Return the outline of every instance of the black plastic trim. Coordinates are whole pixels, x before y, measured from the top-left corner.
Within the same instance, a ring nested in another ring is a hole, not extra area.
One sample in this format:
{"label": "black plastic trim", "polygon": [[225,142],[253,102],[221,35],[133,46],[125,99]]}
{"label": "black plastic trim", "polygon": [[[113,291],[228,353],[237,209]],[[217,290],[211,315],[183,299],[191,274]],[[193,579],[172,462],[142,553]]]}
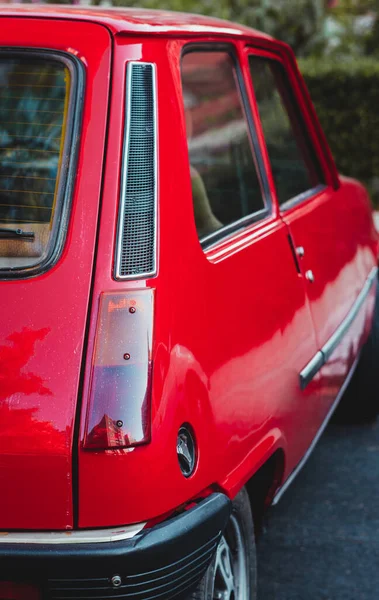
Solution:
{"label": "black plastic trim", "polygon": [[[193,570],[203,573],[211,559],[231,514],[232,503],[223,493],[213,493],[190,509],[150,529],[143,530],[134,537],[126,540],[102,543],[42,544],[25,543],[11,544],[0,544],[0,580],[25,581],[41,585],[43,589],[50,586],[70,588],[77,581],[79,585],[88,580],[88,585],[106,585],[109,592],[109,580],[116,574],[125,579],[128,586],[139,583],[149,586],[156,580],[168,576],[168,586],[171,580],[173,586],[180,582],[185,583],[183,566],[188,563],[188,580],[194,577]],[[116,590],[111,589],[111,596],[117,598]],[[204,560],[204,555],[208,550],[208,561]],[[188,583],[196,586],[197,581]]]}
{"label": "black plastic trim", "polygon": [[287,237],[291,251],[298,274],[301,274],[301,270],[298,256],[296,250],[295,246],[291,233],[288,233]]}
{"label": "black plastic trim", "polygon": [[304,202],[317,196],[328,189],[328,185],[321,183],[316,186],[305,191],[292,198],[280,205],[280,212],[283,213]]}

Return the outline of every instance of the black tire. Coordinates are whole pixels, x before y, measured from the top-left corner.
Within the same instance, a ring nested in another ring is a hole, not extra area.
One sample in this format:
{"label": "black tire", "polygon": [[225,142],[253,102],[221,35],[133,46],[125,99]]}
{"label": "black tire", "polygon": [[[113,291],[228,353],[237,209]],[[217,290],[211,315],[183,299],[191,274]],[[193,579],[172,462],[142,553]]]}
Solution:
{"label": "black tire", "polygon": [[[233,580],[238,578],[237,572],[239,563],[243,566],[246,578],[242,583],[244,589],[239,588],[236,581],[236,590],[235,594],[231,596],[235,600],[256,600],[257,595],[256,574],[256,556],[254,528],[249,497],[244,487],[233,502],[233,508],[230,520],[223,537],[220,542],[217,552],[222,551],[226,547],[222,545],[226,542],[231,552],[233,576]],[[195,592],[188,597],[188,600],[214,600],[219,597],[215,595],[218,586],[222,587],[222,583],[217,571],[217,562],[218,553],[207,571],[205,576]],[[238,561],[238,547],[242,541],[244,552],[243,560]],[[241,536],[240,543],[236,540],[235,529],[236,522],[238,525]]]}
{"label": "black tire", "polygon": [[358,365],[354,374],[335,413],[334,421],[341,423],[369,423],[375,421],[379,413],[379,286],[377,286],[375,307],[372,326],[369,336],[362,350]]}

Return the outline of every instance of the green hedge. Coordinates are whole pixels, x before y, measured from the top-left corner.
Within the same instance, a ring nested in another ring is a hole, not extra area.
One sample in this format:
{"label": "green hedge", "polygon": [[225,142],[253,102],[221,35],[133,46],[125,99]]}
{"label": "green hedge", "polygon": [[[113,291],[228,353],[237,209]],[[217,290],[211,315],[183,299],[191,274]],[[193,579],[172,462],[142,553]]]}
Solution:
{"label": "green hedge", "polygon": [[365,58],[331,63],[327,58],[317,60],[309,59],[300,61],[300,66],[316,108],[320,121],[328,140],[338,168],[341,173],[354,177],[362,181],[368,187],[375,205],[379,207],[379,62]]}

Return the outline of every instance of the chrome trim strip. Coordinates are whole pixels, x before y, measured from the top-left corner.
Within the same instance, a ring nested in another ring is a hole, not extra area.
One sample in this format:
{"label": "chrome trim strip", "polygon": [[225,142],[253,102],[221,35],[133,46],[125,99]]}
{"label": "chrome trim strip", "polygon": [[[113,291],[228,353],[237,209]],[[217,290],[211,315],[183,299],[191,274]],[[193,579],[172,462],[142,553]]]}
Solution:
{"label": "chrome trim strip", "polygon": [[84,530],[67,531],[35,532],[0,531],[0,545],[5,544],[70,544],[93,543],[104,543],[120,541],[130,539],[134,537],[145,527],[146,523],[133,524],[129,526],[110,529]]}
{"label": "chrome trim strip", "polygon": [[327,415],[307,451],[298,464],[281,487],[279,487],[273,499],[272,504],[273,506],[277,505],[281,498],[304,466],[313,451],[339,403],[353,375],[359,360],[360,355],[359,353],[338,394]]}
{"label": "chrome trim strip", "polygon": [[[157,275],[157,230],[158,226],[157,222],[158,214],[158,170],[157,111],[157,70],[155,64],[141,61],[128,61],[127,66],[125,114],[125,123],[124,144],[122,160],[122,177],[117,232],[117,238],[115,262],[115,278],[118,280],[136,280]],[[131,85],[133,66],[148,65],[152,67],[153,77],[152,79],[153,83],[152,93],[154,113],[154,179],[155,183],[154,196],[154,243],[153,268],[150,272],[140,273],[133,275],[128,275],[124,276],[120,274],[121,268],[122,246],[122,234],[124,225],[125,213],[125,196],[127,181],[130,134],[131,106]]]}
{"label": "chrome trim strip", "polygon": [[349,329],[361,308],[370,291],[373,284],[377,277],[378,271],[378,267],[373,267],[366,281],[353,306],[344,320],[326,343],[307,364],[302,370],[299,375],[301,390],[307,386],[317,373],[328,360],[341,341]]}
{"label": "chrome trim strip", "polygon": [[[208,250],[214,246],[217,242],[223,242],[231,235],[239,232],[244,228],[254,223],[262,220],[272,215],[270,208],[266,207],[265,208],[245,216],[229,224],[222,227],[216,231],[199,238],[200,243],[205,250]],[[212,245],[208,245],[209,242]]]}
{"label": "chrome trim strip", "polygon": [[344,336],[347,332],[358,313],[371,289],[373,283],[377,277],[378,267],[373,267],[365,283],[352,308],[347,316],[328,341],[322,348],[321,350],[324,356],[325,363],[329,358],[339,344]]}
{"label": "chrome trim strip", "polygon": [[[347,316],[330,339],[312,359],[300,373],[300,384],[303,390],[318,371],[328,360],[350,327],[362,306],[369,293],[374,282],[377,278],[378,272],[378,267],[373,267],[365,283],[352,308]],[[277,490],[271,505],[276,505],[303,467],[317,444],[329,421],[338,405],[353,375],[359,360],[359,355],[358,355],[325,419],[304,456],[281,487]]]}
{"label": "chrome trim strip", "polygon": [[300,376],[300,386],[302,391],[314,377],[324,364],[324,357],[322,352],[318,351],[315,355],[304,368],[300,373],[299,378]]}

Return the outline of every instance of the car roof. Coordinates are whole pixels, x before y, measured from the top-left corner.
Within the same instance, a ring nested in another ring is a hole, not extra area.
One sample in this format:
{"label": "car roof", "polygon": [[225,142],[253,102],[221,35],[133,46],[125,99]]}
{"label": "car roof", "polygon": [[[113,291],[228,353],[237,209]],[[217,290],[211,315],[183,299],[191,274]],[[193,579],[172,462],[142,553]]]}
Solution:
{"label": "car roof", "polygon": [[115,34],[119,33],[144,34],[189,35],[193,36],[206,34],[223,35],[229,35],[239,37],[251,37],[265,39],[273,39],[269,36],[246,26],[237,24],[217,18],[199,15],[161,10],[155,10],[135,8],[106,8],[95,6],[73,6],[24,4],[20,5],[8,4],[0,4],[0,17],[12,16],[19,17],[30,17],[70,19],[81,21],[90,21],[105,25]]}

